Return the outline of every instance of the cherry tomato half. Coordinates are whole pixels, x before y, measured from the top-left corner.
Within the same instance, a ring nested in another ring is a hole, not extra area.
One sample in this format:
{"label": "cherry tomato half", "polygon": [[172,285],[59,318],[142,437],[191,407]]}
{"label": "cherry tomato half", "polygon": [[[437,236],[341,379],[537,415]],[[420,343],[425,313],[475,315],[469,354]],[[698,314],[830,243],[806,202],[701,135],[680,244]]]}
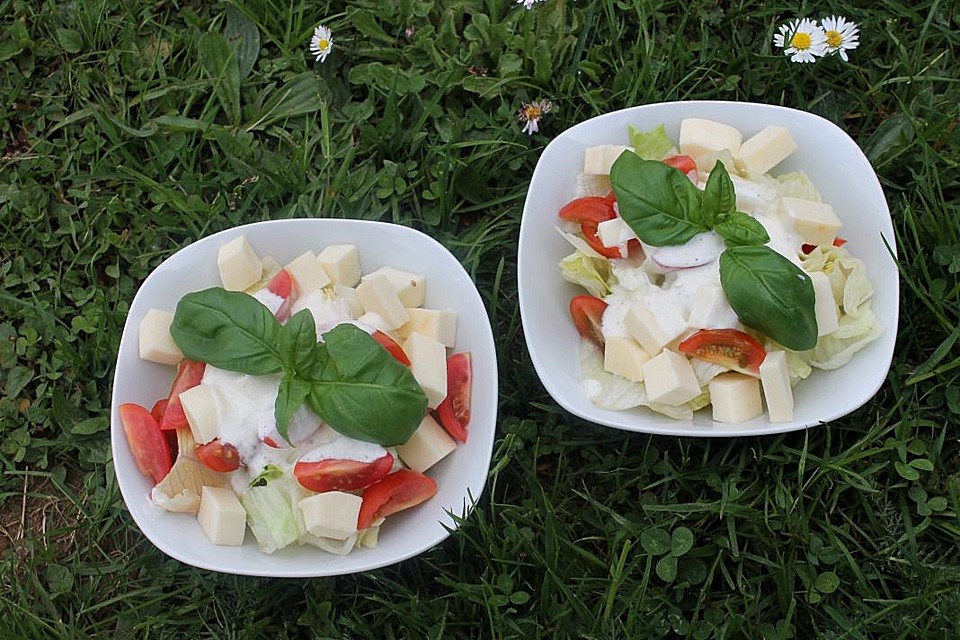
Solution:
{"label": "cherry tomato half", "polygon": [[358,516],[357,529],[361,530],[370,526],[374,520],[420,504],[435,495],[437,490],[436,481],[421,473],[408,469],[400,469],[363,490],[361,507]]}
{"label": "cherry tomato half", "polygon": [[147,409],[135,403],[125,403],[118,407],[119,416],[133,457],[140,471],[146,476],[152,479],[154,483],[159,483],[169,472],[173,463],[169,445],[166,438],[160,429],[156,421]]}
{"label": "cherry tomato half", "polygon": [[[675,168],[679,170],[683,173],[689,176],[691,172],[697,173],[697,166],[693,158],[688,155],[674,155],[663,159],[663,163]],[[697,178],[695,174],[693,178]]]}
{"label": "cherry tomato half", "polygon": [[701,329],[679,344],[679,350],[687,355],[718,364],[751,376],[759,376],[759,368],[765,357],[765,351],[761,344],[750,335],[736,329]]}
{"label": "cherry tomato half", "polygon": [[387,451],[383,456],[370,462],[366,462],[348,459],[338,459],[330,458],[313,461],[298,461],[294,468],[294,475],[303,487],[314,492],[337,491],[350,491],[362,489],[380,480],[389,474],[394,464],[394,456]]}
{"label": "cherry tomato half", "polygon": [[229,472],[238,469],[240,465],[240,456],[235,446],[230,443],[223,443],[217,438],[206,443],[196,446],[195,453],[198,460],[213,471],[222,472]]}
{"label": "cherry tomato half", "polygon": [[386,333],[378,329],[370,335],[379,343],[397,360],[402,364],[409,367],[411,365],[411,361],[399,343],[398,343]]}
{"label": "cherry tomato half", "polygon": [[577,198],[569,202],[560,209],[559,216],[565,220],[581,223],[590,222],[594,224],[615,218],[616,214],[613,204],[613,200],[609,197],[591,196]]}
{"label": "cherry tomato half", "polygon": [[451,437],[461,442],[467,442],[468,428],[471,417],[472,362],[470,352],[459,352],[451,355],[447,360],[447,395],[437,408],[437,415],[439,422]]}
{"label": "cherry tomato half", "polygon": [[184,359],[178,364],[178,372],[173,381],[160,424],[160,429],[169,430],[188,427],[188,422],[179,399],[179,394],[199,384],[202,380],[205,369],[205,363]]}
{"label": "cherry tomato half", "polygon": [[269,291],[283,300],[282,303],[274,314],[277,319],[282,322],[289,318],[294,300],[293,292],[293,282],[289,272],[285,269],[280,269],[268,282],[265,288]]}
{"label": "cherry tomato half", "polygon": [[569,308],[575,327],[580,335],[602,348],[605,342],[602,332],[602,316],[607,307],[607,303],[602,299],[588,295],[574,296],[570,301]]}

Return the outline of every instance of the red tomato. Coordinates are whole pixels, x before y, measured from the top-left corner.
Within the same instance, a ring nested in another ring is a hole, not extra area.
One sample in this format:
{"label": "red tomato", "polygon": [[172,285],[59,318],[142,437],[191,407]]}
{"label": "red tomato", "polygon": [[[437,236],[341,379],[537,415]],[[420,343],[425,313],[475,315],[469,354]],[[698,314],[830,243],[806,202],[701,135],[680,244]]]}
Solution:
{"label": "red tomato", "polygon": [[437,408],[437,415],[440,423],[450,436],[461,442],[466,442],[471,414],[472,366],[471,352],[459,352],[451,355],[447,360],[447,395]]}
{"label": "red tomato", "polygon": [[417,505],[431,498],[437,491],[436,481],[421,473],[408,469],[400,469],[368,487],[363,491],[357,526],[358,530],[367,528],[377,519]]}
{"label": "red tomato", "polygon": [[613,200],[609,197],[590,196],[573,199],[561,208],[559,215],[562,219],[580,223],[589,222],[594,224],[615,218],[616,214],[613,204]]}
{"label": "red tomato", "polygon": [[164,430],[188,427],[188,423],[179,398],[180,393],[200,384],[205,370],[205,363],[184,359],[179,363],[177,374],[173,382],[160,425],[160,428]]}
{"label": "red tomato", "polygon": [[218,438],[206,443],[196,446],[195,453],[197,459],[213,471],[222,472],[228,472],[236,470],[240,465],[240,456],[235,446],[230,443],[222,443]]}
{"label": "red tomato", "polygon": [[675,168],[679,170],[683,173],[689,176],[693,171],[694,175],[696,179],[697,166],[693,158],[687,155],[674,155],[663,159],[663,163]]}
{"label": "red tomato", "polygon": [[171,469],[173,462],[168,443],[156,421],[147,409],[135,403],[126,403],[119,406],[118,411],[130,450],[138,467],[143,474],[152,479],[154,483],[159,483]]}
{"label": "red tomato", "polygon": [[679,344],[679,350],[687,355],[725,366],[736,371],[754,376],[759,376],[759,368],[765,357],[765,351],[761,344],[750,335],[735,329],[701,329]]}
{"label": "red tomato", "polygon": [[150,411],[152,417],[156,420],[159,425],[162,420],[168,402],[168,398],[161,398],[155,403]]}
{"label": "red tomato", "polygon": [[289,273],[286,269],[282,269],[270,279],[266,285],[266,289],[275,295],[283,299],[283,302],[275,313],[275,317],[281,322],[289,318],[291,309],[294,301],[293,288],[293,282]]}
{"label": "red tomato", "polygon": [[390,352],[391,355],[402,364],[409,367],[411,362],[402,347],[394,339],[384,332],[380,330],[375,330],[371,335],[374,339]]}
{"label": "red tomato", "polygon": [[601,299],[590,295],[580,295],[572,298],[569,306],[574,325],[581,336],[592,341],[598,346],[602,348],[605,342],[601,329],[602,316],[608,304]]}
{"label": "red tomato", "polygon": [[598,223],[589,221],[585,221],[581,223],[581,232],[591,248],[604,257],[611,259],[619,259],[624,257],[619,246],[608,247],[603,244],[598,236]]}
{"label": "red tomato", "polygon": [[294,473],[301,485],[309,490],[317,492],[334,491],[351,491],[364,488],[380,480],[389,474],[394,464],[394,457],[388,452],[381,457],[371,462],[365,462],[347,459],[324,459],[310,462],[298,461],[295,466]]}

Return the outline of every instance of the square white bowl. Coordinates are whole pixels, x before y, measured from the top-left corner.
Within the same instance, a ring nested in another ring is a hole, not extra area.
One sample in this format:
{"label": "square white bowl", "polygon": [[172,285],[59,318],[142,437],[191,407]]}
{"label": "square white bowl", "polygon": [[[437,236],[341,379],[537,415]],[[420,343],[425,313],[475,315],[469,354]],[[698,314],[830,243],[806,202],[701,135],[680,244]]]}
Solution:
{"label": "square white bowl", "polygon": [[[353,573],[385,566],[415,556],[444,540],[458,527],[457,518],[466,517],[483,492],[492,454],[498,403],[498,372],[493,336],[486,309],[473,281],[458,260],[436,240],[412,228],[382,222],[335,219],[290,219],[255,223],[215,233],[182,249],[158,266],[143,283],[130,306],[118,353],[112,397],[111,434],[114,466],[123,498],[137,525],[150,541],[169,556],[198,567],[233,574],[280,577],[312,577]],[[168,393],[175,369],[141,360],[138,353],[138,326],[151,307],[173,312],[179,299],[188,292],[220,285],[216,255],[221,245],[244,234],[260,257],[270,255],[283,265],[308,250],[318,251],[328,244],[356,244],[364,273],[386,265],[427,276],[425,308],[454,309],[458,315],[456,350],[472,353],[472,415],[467,442],[426,472],[437,481],[438,493],[425,503],[389,517],[381,529],[378,546],[356,550],[342,557],[311,546],[292,545],[273,554],[261,553],[249,530],[242,547],[217,546],[209,543],[193,515],[162,511],[148,500],[153,483],[139,472],[130,452],[116,408],[124,402],[136,402],[149,408]]]}
{"label": "square white bowl", "polygon": [[[524,207],[519,238],[518,281],[521,318],[528,350],[536,371],[547,392],[567,411],[597,424],[640,433],[709,437],[762,435],[803,429],[844,416],[867,402],[880,388],[890,367],[896,337],[899,308],[899,276],[895,260],[896,245],[889,210],[877,176],[857,144],[836,125],[814,114],[784,107],[752,103],[716,101],[689,101],[649,104],[608,113],[577,124],[557,136],[543,151],[533,174]],[[802,169],[843,221],[842,233],[852,254],[863,261],[875,289],[872,307],[885,332],[836,371],[816,370],[794,387],[795,413],[791,422],[770,423],[765,415],[740,424],[713,422],[709,408],[696,412],[692,420],[675,420],[645,408],[620,411],[602,409],[594,405],[582,391],[579,361],[579,337],[567,311],[570,298],[586,291],[561,279],[559,261],[573,250],[556,230],[559,209],[575,196],[575,179],[582,169],[585,148],[603,144],[629,145],[628,124],[643,132],[663,124],[670,139],[678,141],[680,121],[692,117],[714,120],[739,128],[745,139],[770,124],[788,127],[800,148],[771,172],[776,175]]]}

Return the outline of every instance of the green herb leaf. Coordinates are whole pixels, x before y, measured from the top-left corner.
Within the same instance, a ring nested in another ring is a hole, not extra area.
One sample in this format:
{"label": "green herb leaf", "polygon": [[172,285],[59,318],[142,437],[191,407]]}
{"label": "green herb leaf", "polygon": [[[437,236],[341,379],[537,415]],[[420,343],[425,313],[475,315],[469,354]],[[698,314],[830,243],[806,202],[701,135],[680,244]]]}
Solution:
{"label": "green herb leaf", "polygon": [[288,435],[289,425],[294,414],[304,402],[311,390],[311,382],[289,375],[284,375],[281,379],[275,403],[275,419],[278,432],[283,439],[290,443]]}
{"label": "green herb leaf", "polygon": [[623,219],[643,242],[656,246],[666,246],[683,244],[699,233],[711,230],[704,220],[701,210],[701,193],[685,174],[659,161],[645,160],[632,153],[623,153],[613,164],[610,175],[620,214]]}
{"label": "green herb leaf", "polygon": [[205,362],[222,369],[253,375],[264,375],[279,372],[284,364],[284,355],[280,349],[281,325],[264,305],[246,293],[225,290],[217,287],[187,294],[178,303],[170,331],[174,341],[188,359]]}
{"label": "green herb leaf", "polygon": [[297,372],[301,377],[306,377],[311,369],[315,358],[318,352],[316,348],[317,340],[315,321],[309,310],[303,309],[289,318],[286,323],[282,325],[280,346],[285,365],[285,369]]}
{"label": "green herb leaf", "polygon": [[283,476],[283,472],[281,468],[272,464],[267,464],[261,473],[256,476],[249,484],[250,487],[265,486],[269,481],[281,478]]}
{"label": "green herb leaf", "polygon": [[736,197],[734,184],[731,180],[724,164],[718,160],[709,174],[702,196],[701,205],[702,215],[705,223],[713,227],[728,216],[736,211]]}
{"label": "green herb leaf", "polygon": [[724,240],[728,247],[739,246],[762,245],[770,241],[769,235],[763,225],[750,215],[740,212],[732,212],[715,225],[714,229]]}
{"label": "green herb leaf", "polygon": [[311,388],[306,400],[311,409],[333,428],[346,436],[387,446],[393,446],[406,442],[419,425],[427,409],[427,398],[408,368],[399,363],[368,334],[354,325],[341,324],[323,335],[324,342],[317,347],[325,352],[325,357],[318,357],[310,378]]}
{"label": "green herb leaf", "polygon": [[789,350],[804,350],[813,348],[817,341],[817,326],[814,305],[814,289],[809,276],[793,263],[766,245],[728,247],[720,256],[720,277],[722,287],[731,306],[745,325],[758,329]]}

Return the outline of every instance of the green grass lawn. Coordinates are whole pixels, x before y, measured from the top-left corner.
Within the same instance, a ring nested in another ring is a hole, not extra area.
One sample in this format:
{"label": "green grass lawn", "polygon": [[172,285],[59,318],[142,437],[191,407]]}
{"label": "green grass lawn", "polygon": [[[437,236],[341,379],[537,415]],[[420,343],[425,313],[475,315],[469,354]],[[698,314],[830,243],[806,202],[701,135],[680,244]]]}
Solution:
{"label": "green grass lawn", "polygon": [[[363,0],[352,2],[141,0],[0,0],[0,582],[0,638],[650,638],[960,638],[960,127],[960,13],[944,0],[769,3],[720,0],[544,0],[528,10],[511,0]],[[108,420],[113,365],[126,312],[139,284],[165,257],[198,238],[244,222],[307,216],[362,218],[395,222],[426,231],[450,248],[479,285],[497,336],[501,401],[493,465],[481,503],[455,535],[418,558],[364,574],[306,580],[261,579],[211,573],[170,560],[142,536],[123,505],[111,463]],[[526,187],[541,151],[561,130],[593,116],[632,105],[687,98],[757,101],[809,110],[841,126],[862,147],[879,174],[893,216],[902,277],[900,326],[893,366],[877,397],[850,415],[804,433],[734,440],[651,437],[598,427],[566,414],[543,390],[526,353],[517,305],[516,242]],[[852,18],[860,27],[860,48],[810,64],[792,63],[772,41],[779,26],[791,18],[836,15]],[[529,136],[516,116],[521,104],[546,99],[554,106]],[[306,49],[320,22],[332,28],[333,49],[321,64]]]}

